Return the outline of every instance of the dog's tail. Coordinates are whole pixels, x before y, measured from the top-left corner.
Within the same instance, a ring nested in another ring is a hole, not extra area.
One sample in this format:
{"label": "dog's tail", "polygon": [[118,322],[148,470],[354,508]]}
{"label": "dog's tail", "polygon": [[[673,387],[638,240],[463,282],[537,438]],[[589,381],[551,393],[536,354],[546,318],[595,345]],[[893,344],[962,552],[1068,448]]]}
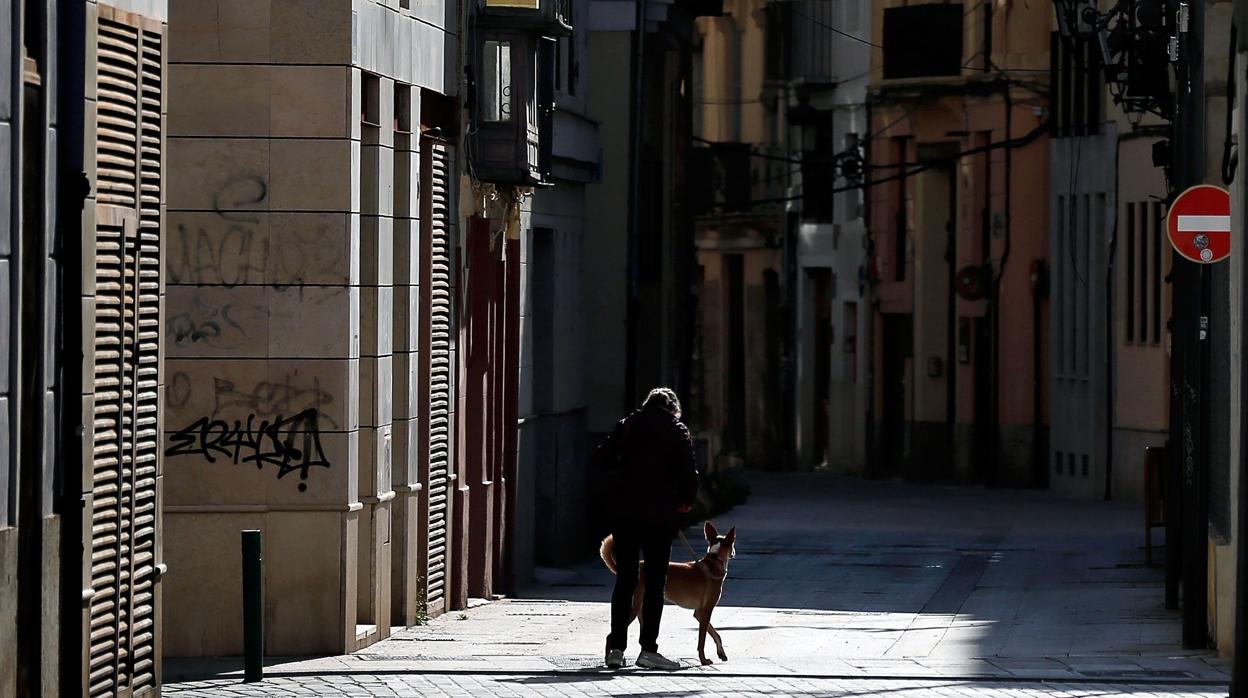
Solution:
{"label": "dog's tail", "polygon": [[617,568],[614,557],[614,542],[613,535],[608,535],[602,542],[600,548],[600,556],[605,565],[613,574],[617,572]]}

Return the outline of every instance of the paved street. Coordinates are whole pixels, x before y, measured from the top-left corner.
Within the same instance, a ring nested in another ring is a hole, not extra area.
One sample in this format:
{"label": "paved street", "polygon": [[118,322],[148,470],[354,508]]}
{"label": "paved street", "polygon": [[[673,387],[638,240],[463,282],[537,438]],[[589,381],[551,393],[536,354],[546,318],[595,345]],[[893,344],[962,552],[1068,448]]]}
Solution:
{"label": "paved street", "polygon": [[[715,521],[722,528],[738,526],[738,554],[713,623],[722,632],[729,662],[696,667],[696,625],[689,612],[668,606],[660,637],[660,649],[686,666],[675,675],[599,670],[612,575],[594,561],[570,570],[541,570],[538,582],[514,598],[448,614],[350,657],[271,661],[264,684],[240,685],[237,660],[168,662],[165,687],[168,695],[484,695],[517,696],[644,695],[648,696],[871,695],[958,696],[1225,695],[1226,667],[1210,654],[1180,650],[1178,614],[1162,608],[1161,569],[1144,567],[1139,509],[1131,505],[1063,500],[1045,492],[992,491],[865,482],[810,475],[755,476],[750,503]],[[677,542],[673,559],[688,559],[690,553]]]}

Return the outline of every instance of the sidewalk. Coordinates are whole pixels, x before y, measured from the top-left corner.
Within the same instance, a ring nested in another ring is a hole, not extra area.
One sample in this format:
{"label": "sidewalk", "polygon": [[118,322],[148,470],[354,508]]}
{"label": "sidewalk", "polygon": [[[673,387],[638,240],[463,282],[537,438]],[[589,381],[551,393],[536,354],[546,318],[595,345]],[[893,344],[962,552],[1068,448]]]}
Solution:
{"label": "sidewalk", "polygon": [[[812,475],[755,476],[750,503],[715,522],[722,529],[738,526],[738,550],[713,624],[721,631],[730,661],[709,667],[696,666],[696,624],[688,611],[668,605],[660,636],[661,651],[687,665],[682,680],[712,681],[698,691],[740,696],[747,686],[782,682],[770,695],[807,691],[835,695],[841,684],[859,693],[885,680],[914,691],[936,679],[943,687],[930,695],[996,695],[1014,681],[1013,695],[1062,695],[1039,681],[1057,681],[1069,688],[1084,682],[1130,682],[1143,691],[1165,684],[1186,684],[1183,695],[1202,695],[1227,679],[1226,667],[1210,654],[1180,650],[1179,614],[1163,609],[1162,570],[1143,566],[1139,509],[1128,505],[1064,500],[1043,492],[928,487],[837,479]],[[624,683],[665,681],[633,670],[606,685],[600,670],[612,576],[596,561],[568,570],[541,570],[538,581],[511,599],[450,613],[352,656],[277,662],[266,673],[305,685],[311,680],[418,679],[433,692],[437,675],[492,684],[488,695],[585,695],[572,689],[579,680],[600,695],[614,695]],[[165,678],[219,676],[238,667],[237,661],[170,663]],[[569,679],[541,684],[559,690],[526,692],[504,675]],[[206,684],[166,685],[169,695],[196,695]],[[672,559],[687,560],[690,552],[677,542]],[[1122,693],[1102,683],[1093,692]],[[698,547],[701,532],[689,530],[690,541]],[[802,690],[802,680],[825,686]],[[989,693],[959,693],[960,686]]]}

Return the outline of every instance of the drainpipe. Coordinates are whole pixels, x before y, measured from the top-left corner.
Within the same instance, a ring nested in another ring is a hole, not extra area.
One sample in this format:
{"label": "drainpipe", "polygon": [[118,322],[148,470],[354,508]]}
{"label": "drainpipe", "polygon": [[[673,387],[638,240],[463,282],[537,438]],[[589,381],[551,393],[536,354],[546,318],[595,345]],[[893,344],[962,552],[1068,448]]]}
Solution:
{"label": "drainpipe", "polygon": [[1123,134],[1119,134],[1115,148],[1114,174],[1115,184],[1113,201],[1114,209],[1114,224],[1108,246],[1105,285],[1105,306],[1106,312],[1105,333],[1106,349],[1105,358],[1107,367],[1106,380],[1105,492],[1104,499],[1109,502],[1112,498],[1114,410],[1115,363],[1114,318],[1114,274],[1117,243],[1119,199],[1119,165]]}
{"label": "drainpipe", "polygon": [[874,287],[869,270],[874,261],[875,252],[871,226],[873,209],[871,179],[869,166],[872,161],[872,101],[868,96],[865,100],[865,123],[863,149],[864,172],[863,203],[863,222],[865,234],[864,242],[866,247],[863,264],[868,265],[866,297],[863,304],[863,340],[861,349],[865,354],[865,422],[864,431],[866,464],[864,469],[866,478],[872,477],[879,470],[876,461],[878,454],[875,442],[875,340],[874,333],[876,325],[877,306],[875,306]]}
{"label": "drainpipe", "polygon": [[957,472],[956,432],[957,406],[956,398],[958,365],[956,352],[957,336],[957,309],[958,297],[956,292],[957,240],[958,228],[956,223],[957,215],[956,186],[957,178],[956,167],[950,171],[951,195],[950,220],[946,223],[947,231],[946,248],[947,284],[945,380],[946,384],[945,447],[947,455],[946,475],[956,480]]}
{"label": "drainpipe", "polygon": [[[1211,276],[1202,265],[1176,260],[1176,296],[1174,315],[1184,315],[1173,343],[1181,346],[1178,377],[1181,388],[1181,431],[1175,443],[1179,450],[1183,481],[1183,570],[1182,581],[1183,647],[1191,649],[1206,649],[1208,645],[1208,476],[1209,461],[1208,434],[1209,341],[1200,320],[1208,315]],[[1205,175],[1206,113],[1203,62],[1204,1],[1179,3],[1188,9],[1188,32],[1179,38],[1178,97],[1176,132],[1182,142],[1176,144],[1175,152],[1180,160],[1176,169],[1177,190],[1203,182]],[[1187,395],[1195,395],[1194,403]]]}
{"label": "drainpipe", "polygon": [[1003,224],[1004,247],[997,277],[993,283],[992,324],[993,337],[992,358],[992,426],[992,446],[990,457],[993,465],[988,478],[989,484],[996,484],[1002,460],[1001,451],[1000,364],[1001,360],[1000,289],[1011,251],[1012,155],[1013,146],[1010,142],[1012,135],[1012,99],[1009,85],[1006,84],[1003,92],[1005,112],[1005,179]]}
{"label": "drainpipe", "polygon": [[1037,259],[1033,261],[1031,284],[1032,288],[1032,326],[1033,330],[1032,345],[1033,414],[1032,419],[1032,462],[1033,486],[1044,489],[1048,484],[1047,458],[1042,442],[1041,412],[1043,403],[1042,384],[1042,340],[1041,336],[1042,310],[1047,269],[1043,259]]}

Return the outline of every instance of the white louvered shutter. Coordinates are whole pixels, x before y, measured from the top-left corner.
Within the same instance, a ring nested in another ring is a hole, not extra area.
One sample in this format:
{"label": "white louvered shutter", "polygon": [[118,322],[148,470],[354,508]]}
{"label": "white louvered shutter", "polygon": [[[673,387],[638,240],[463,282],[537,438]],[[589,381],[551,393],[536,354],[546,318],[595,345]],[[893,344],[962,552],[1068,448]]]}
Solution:
{"label": "white louvered shutter", "polygon": [[424,291],[428,305],[428,350],[424,354],[428,362],[427,449],[428,457],[427,508],[428,554],[426,566],[426,599],[431,613],[445,608],[449,566],[448,537],[452,491],[452,473],[454,432],[454,261],[455,257],[453,188],[454,184],[454,151],[450,145],[438,139],[426,137],[422,141],[422,166],[427,174],[423,205],[425,215],[424,231],[428,252],[427,275]]}
{"label": "white louvered shutter", "polygon": [[91,696],[138,695],[157,691],[156,590],[160,512],[158,506],[160,331],[160,248],[162,161],[163,32],[158,25],[141,26],[137,18],[101,8],[98,39],[96,297],[94,392],[93,501],[91,514],[89,635],[87,693]]}

